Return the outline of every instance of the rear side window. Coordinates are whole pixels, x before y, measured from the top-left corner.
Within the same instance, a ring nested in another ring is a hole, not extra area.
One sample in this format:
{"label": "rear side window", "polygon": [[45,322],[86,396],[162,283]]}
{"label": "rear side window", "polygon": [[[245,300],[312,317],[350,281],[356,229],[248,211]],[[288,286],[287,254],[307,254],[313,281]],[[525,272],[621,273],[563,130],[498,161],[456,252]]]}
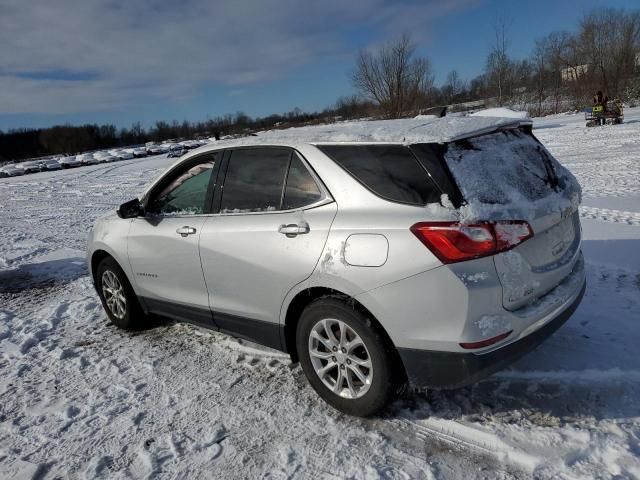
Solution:
{"label": "rear side window", "polygon": [[462,202],[461,194],[450,172],[446,166],[444,159],[444,154],[446,147],[440,144],[415,144],[410,146],[411,151],[414,153],[422,165],[427,171],[436,185],[442,193],[446,194],[451,202],[456,208],[460,206]]}
{"label": "rear side window", "polygon": [[291,209],[301,208],[317,202],[322,198],[321,192],[311,174],[297,154],[294,154],[291,163],[288,174],[282,208],[286,210]]}
{"label": "rear side window", "polygon": [[368,189],[379,196],[388,200],[407,204],[420,205],[439,202],[443,192],[438,187],[423,167],[412,153],[409,148],[399,145],[321,145],[317,147],[337,163]]}
{"label": "rear side window", "polygon": [[223,186],[221,205],[221,213],[240,213],[274,211],[280,209],[284,183],[291,154],[290,150],[282,148],[254,148],[234,150],[231,154]]}

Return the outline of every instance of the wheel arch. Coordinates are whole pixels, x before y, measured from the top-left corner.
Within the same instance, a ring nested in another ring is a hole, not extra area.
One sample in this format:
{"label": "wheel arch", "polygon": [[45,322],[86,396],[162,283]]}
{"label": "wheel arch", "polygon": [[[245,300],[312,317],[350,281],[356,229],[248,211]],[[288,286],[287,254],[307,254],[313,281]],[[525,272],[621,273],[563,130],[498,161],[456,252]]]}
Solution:
{"label": "wheel arch", "polygon": [[127,280],[136,294],[137,294],[135,282],[133,282],[131,276],[132,276],[127,264],[125,264],[109,249],[99,245],[92,253],[90,259],[90,269],[92,278],[94,285],[97,285],[97,268],[101,261],[109,257],[115,261],[122,270]]}
{"label": "wheel arch", "polygon": [[106,250],[98,249],[93,252],[90,261],[91,272],[94,285],[97,284],[97,268],[101,261],[108,257],[114,258],[117,263],[117,260],[108,252]]}
{"label": "wheel arch", "polygon": [[284,349],[290,355],[293,362],[298,362],[298,355],[296,345],[296,329],[301,315],[305,308],[313,302],[321,298],[335,298],[347,304],[368,318],[383,337],[388,346],[393,349],[397,364],[406,375],[406,370],[398,353],[395,345],[386,330],[383,326],[370,310],[352,296],[333,288],[319,286],[315,286],[299,291],[292,299],[287,308],[284,321],[284,328],[281,329],[282,335],[281,341]]}

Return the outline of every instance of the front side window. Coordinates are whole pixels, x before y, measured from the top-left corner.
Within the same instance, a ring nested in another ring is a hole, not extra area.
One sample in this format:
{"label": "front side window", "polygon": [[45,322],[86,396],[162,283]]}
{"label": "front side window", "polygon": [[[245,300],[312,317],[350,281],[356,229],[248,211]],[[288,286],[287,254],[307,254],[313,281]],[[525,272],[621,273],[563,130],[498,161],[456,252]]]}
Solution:
{"label": "front side window", "polygon": [[291,153],[290,149],[280,148],[249,148],[235,150],[231,153],[222,192],[221,213],[238,213],[275,211],[280,209],[284,184]]}
{"label": "front side window", "polygon": [[193,215],[205,213],[207,194],[215,162],[214,158],[212,160],[198,164],[178,174],[156,195],[152,199],[149,203],[147,210],[151,213],[162,215]]}

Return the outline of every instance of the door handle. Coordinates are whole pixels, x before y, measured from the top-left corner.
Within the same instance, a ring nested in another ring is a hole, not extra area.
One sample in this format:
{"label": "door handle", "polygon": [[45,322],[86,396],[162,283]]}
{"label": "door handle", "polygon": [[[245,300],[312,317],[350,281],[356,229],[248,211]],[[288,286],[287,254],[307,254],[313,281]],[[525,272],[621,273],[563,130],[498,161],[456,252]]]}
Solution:
{"label": "door handle", "polygon": [[310,229],[309,224],[303,221],[297,224],[284,224],[280,225],[278,229],[279,233],[284,234],[289,237],[293,237],[301,234],[305,234],[309,233]]}
{"label": "door handle", "polygon": [[187,237],[189,235],[195,234],[196,232],[196,228],[187,226],[184,226],[177,229],[176,232],[177,233],[183,237]]}

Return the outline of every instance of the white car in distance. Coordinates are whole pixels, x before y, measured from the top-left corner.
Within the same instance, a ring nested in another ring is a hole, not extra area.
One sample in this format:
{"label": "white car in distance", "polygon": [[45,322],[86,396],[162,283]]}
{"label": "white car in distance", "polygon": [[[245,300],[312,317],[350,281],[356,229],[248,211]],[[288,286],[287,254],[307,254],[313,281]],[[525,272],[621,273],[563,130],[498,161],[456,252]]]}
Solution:
{"label": "white car in distance", "polygon": [[134,154],[130,151],[126,150],[120,150],[115,153],[112,154],[119,160],[127,160],[132,159],[134,158]]}
{"label": "white car in distance", "polygon": [[72,156],[65,156],[67,157],[62,157],[58,159],[58,162],[63,169],[72,168],[78,167],[82,165],[81,159],[78,158],[80,157]]}
{"label": "white car in distance", "polygon": [[60,170],[62,167],[57,159],[50,159],[43,162],[42,161],[41,167],[43,171],[49,171]]}
{"label": "white car in distance", "polygon": [[79,159],[82,165],[94,165],[100,163],[98,159],[92,154],[82,154],[78,156],[75,158]]}
{"label": "white car in distance", "polygon": [[24,170],[20,168],[18,168],[14,165],[6,165],[0,169],[0,172],[2,172],[6,173],[8,177],[11,177],[24,175]]}
{"label": "white car in distance", "polygon": [[36,173],[41,171],[40,163],[36,161],[26,161],[28,162],[23,162],[16,164],[15,163],[15,167],[22,170],[24,174]]}

